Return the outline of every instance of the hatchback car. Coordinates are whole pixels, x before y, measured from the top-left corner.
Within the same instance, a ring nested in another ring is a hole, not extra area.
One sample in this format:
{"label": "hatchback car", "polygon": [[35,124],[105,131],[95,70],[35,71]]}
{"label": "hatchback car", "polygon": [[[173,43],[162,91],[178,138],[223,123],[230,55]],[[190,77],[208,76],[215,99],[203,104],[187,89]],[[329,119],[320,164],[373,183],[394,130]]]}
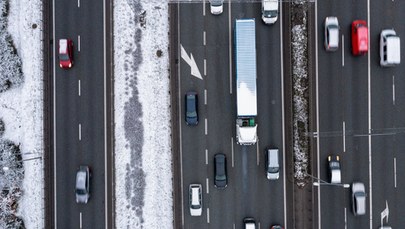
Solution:
{"label": "hatchback car", "polygon": [[366,21],[362,20],[355,20],[357,21],[353,21],[351,28],[352,44],[352,54],[356,56],[361,55],[365,55],[368,51],[368,29]]}
{"label": "hatchback car", "polygon": [[80,167],[76,174],[76,187],[75,185],[76,201],[78,203],[82,203],[86,204],[88,202],[90,195],[90,171],[89,166],[80,166]]}
{"label": "hatchback car", "polygon": [[215,187],[220,188],[218,189],[223,189],[227,187],[227,173],[226,158],[225,154],[219,153],[214,156],[214,183]]}
{"label": "hatchback car", "polygon": [[326,50],[329,51],[335,51],[338,49],[339,45],[339,25],[337,17],[331,17],[326,17],[324,25],[325,25],[324,31],[325,35],[325,40],[324,45]]}
{"label": "hatchback car", "polygon": [[200,184],[190,184],[189,189],[189,202],[190,212],[191,216],[201,216],[202,214],[202,185]]}
{"label": "hatchback car", "polygon": [[330,183],[341,183],[341,170],[340,161],[340,157],[336,155],[329,155],[328,157],[328,161],[329,173]]}
{"label": "hatchback car", "polygon": [[73,41],[69,39],[60,39],[59,42],[59,63],[60,67],[64,69],[68,69],[72,67],[73,65]]}
{"label": "hatchback car", "polygon": [[247,218],[244,218],[243,223],[244,221],[244,229],[256,229],[256,226],[254,218],[249,217],[245,217]]}
{"label": "hatchback car", "polygon": [[210,4],[210,10],[213,15],[218,15],[222,14],[223,10],[223,4],[224,0],[209,0]]}
{"label": "hatchback car", "polygon": [[275,180],[279,178],[279,169],[280,171],[279,162],[279,150],[277,149],[267,149],[266,152],[266,167],[267,179],[271,180]]}
{"label": "hatchback car", "polygon": [[366,200],[365,185],[362,183],[358,182],[354,182],[352,185],[352,204],[353,212],[355,216],[361,215],[365,215],[366,211]]}
{"label": "hatchback car", "polygon": [[198,97],[197,93],[193,91],[190,91],[186,93],[185,98],[185,120],[187,125],[191,125],[194,126],[198,124]]}

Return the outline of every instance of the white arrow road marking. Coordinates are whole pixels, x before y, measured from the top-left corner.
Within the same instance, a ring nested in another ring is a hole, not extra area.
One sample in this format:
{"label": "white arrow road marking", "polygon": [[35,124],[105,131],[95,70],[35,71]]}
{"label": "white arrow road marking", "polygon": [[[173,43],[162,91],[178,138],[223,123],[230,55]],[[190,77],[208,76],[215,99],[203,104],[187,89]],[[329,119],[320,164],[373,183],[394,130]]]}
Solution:
{"label": "white arrow road marking", "polygon": [[181,46],[181,56],[188,65],[190,65],[191,69],[191,75],[193,75],[198,78],[202,80],[202,77],[197,65],[193,57],[192,53],[191,52],[189,57],[187,54],[187,53],[182,45]]}
{"label": "white arrow road marking", "polygon": [[383,221],[385,217],[386,219],[386,223],[388,223],[389,210],[387,200],[386,202],[386,207],[381,213],[381,225],[383,225]]}

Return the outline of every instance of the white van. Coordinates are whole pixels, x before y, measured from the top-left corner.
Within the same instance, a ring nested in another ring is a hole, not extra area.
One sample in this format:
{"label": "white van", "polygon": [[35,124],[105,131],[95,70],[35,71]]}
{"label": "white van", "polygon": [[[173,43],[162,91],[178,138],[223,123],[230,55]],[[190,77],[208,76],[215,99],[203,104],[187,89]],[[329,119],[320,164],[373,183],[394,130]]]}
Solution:
{"label": "white van", "polygon": [[263,20],[265,24],[273,24],[277,21],[278,17],[278,0],[262,0],[262,20]]}
{"label": "white van", "polygon": [[279,150],[277,149],[267,149],[266,152],[266,167],[267,179],[272,180],[277,180],[279,177],[279,172],[280,168],[279,163]]}
{"label": "white van", "polygon": [[255,220],[253,218],[249,217],[245,218],[244,219],[244,229],[256,229],[256,227]]}
{"label": "white van", "polygon": [[386,29],[381,31],[380,38],[380,65],[385,67],[388,66],[392,66],[400,64],[400,37],[396,35],[395,31],[391,29]]}

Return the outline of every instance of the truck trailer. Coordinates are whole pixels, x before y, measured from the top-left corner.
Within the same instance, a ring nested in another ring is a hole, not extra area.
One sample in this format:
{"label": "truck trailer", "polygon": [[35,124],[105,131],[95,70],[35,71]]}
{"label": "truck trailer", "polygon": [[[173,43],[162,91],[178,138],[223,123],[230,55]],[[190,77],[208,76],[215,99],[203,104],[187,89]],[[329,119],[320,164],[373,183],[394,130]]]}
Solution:
{"label": "truck trailer", "polygon": [[235,45],[236,77],[237,112],[236,125],[236,135],[237,143],[243,145],[254,145],[257,141],[257,125],[256,121],[257,111],[257,91],[256,80],[257,76],[256,61],[255,19],[237,19],[235,23],[234,38]]}

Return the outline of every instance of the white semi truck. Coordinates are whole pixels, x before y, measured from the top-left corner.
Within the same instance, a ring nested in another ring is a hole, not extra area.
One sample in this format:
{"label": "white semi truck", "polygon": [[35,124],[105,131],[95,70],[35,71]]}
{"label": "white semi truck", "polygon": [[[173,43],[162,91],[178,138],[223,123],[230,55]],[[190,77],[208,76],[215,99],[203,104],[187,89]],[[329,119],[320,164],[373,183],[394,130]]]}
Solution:
{"label": "white semi truck", "polygon": [[237,108],[236,131],[236,135],[237,143],[243,145],[254,145],[257,141],[257,125],[256,121],[257,111],[257,103],[256,70],[256,56],[255,23],[255,19],[237,19],[235,23],[235,48],[236,70]]}

